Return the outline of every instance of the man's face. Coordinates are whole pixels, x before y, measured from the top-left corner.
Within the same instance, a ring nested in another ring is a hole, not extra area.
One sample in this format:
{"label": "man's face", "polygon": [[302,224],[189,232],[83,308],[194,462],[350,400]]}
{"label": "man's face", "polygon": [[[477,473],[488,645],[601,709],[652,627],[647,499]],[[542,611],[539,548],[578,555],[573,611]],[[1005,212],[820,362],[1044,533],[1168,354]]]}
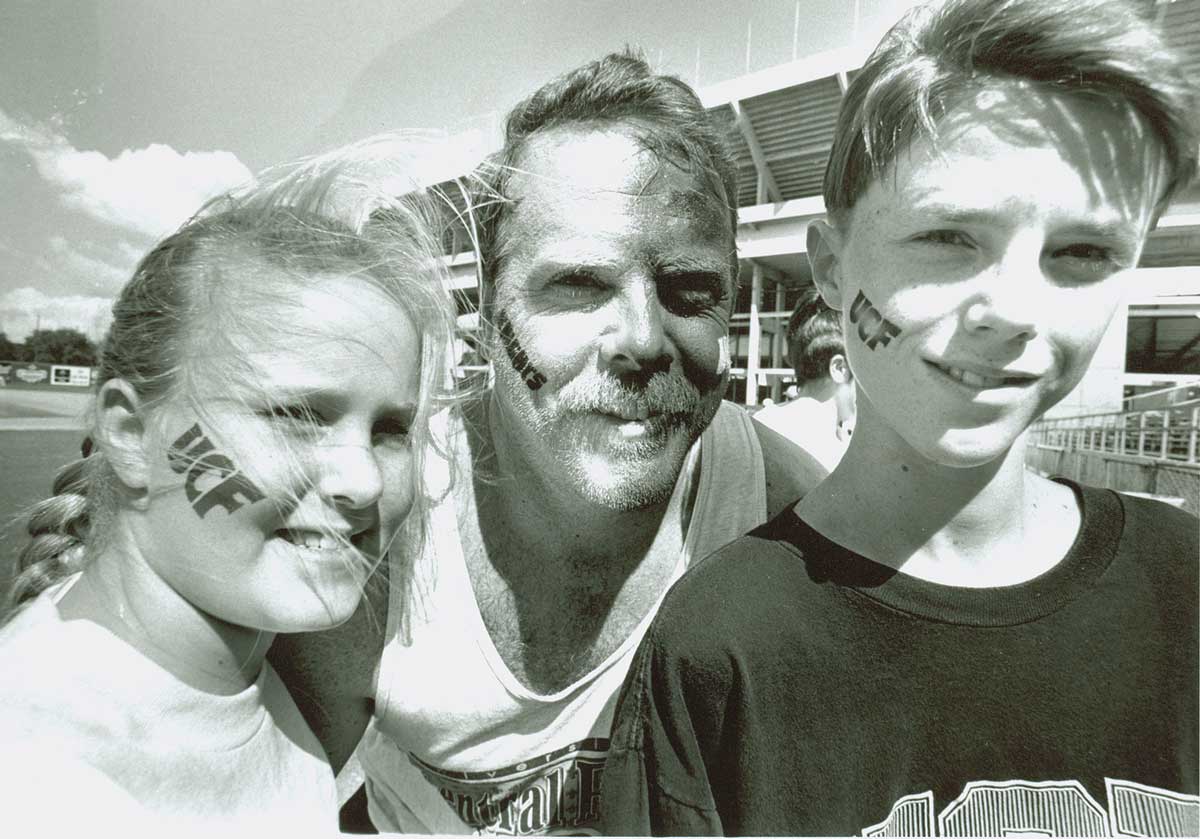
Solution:
{"label": "man's face", "polygon": [[1127,269],[1136,265],[1163,184],[1160,147],[1139,122],[1102,106],[1014,85],[989,87],[941,120],[937,145],[921,138],[867,189],[840,228],[818,226],[818,248],[810,236],[816,276],[828,300],[842,311],[848,357],[859,388],[859,426],[887,427],[916,454],[945,465],[969,466],[987,463],[1004,454],[1024,429],[1078,384],[1119,302]]}
{"label": "man's face", "polygon": [[727,208],[685,172],[643,150],[630,130],[560,130],[534,137],[521,156],[508,193],[514,202],[501,230],[503,257],[492,314],[496,398],[505,411],[501,430],[549,484],[569,486],[580,495],[615,509],[638,509],[668,497],[688,449],[714,415],[727,381],[728,359],[724,343],[732,301],[731,253],[734,246]]}

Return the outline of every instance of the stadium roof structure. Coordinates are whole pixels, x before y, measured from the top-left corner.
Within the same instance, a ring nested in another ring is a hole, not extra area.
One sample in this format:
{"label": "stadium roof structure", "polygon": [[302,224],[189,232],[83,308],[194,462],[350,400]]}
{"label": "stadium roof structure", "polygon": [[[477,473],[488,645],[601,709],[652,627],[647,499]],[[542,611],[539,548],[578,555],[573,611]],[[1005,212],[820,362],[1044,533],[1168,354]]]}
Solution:
{"label": "stadium roof structure", "polygon": [[[736,343],[734,375],[751,382],[761,375],[772,378],[774,396],[780,379],[792,372],[784,364],[782,327],[799,290],[812,282],[804,238],[808,222],[824,213],[822,181],[844,92],[868,55],[870,47],[862,46],[817,54],[700,89],[697,94],[710,114],[727,128],[739,172],[737,248],[743,274],[731,324],[731,337]],[[1169,207],[1145,246],[1140,267],[1200,266],[1200,182],[1195,182]],[[460,212],[460,218],[447,229],[445,241],[452,281],[462,298],[460,324],[468,334],[477,322],[473,309],[478,293],[475,259],[461,214],[465,206],[462,177],[437,185]],[[1144,1],[1159,18],[1168,41],[1182,53],[1190,77],[1200,82],[1200,0]],[[757,387],[745,389],[746,404],[755,404]],[[764,350],[770,361],[762,362]]]}
{"label": "stadium roof structure", "polygon": [[[738,250],[744,270],[758,268],[766,282],[791,290],[812,282],[805,254],[804,226],[825,211],[820,188],[844,91],[870,51],[863,46],[817,54],[700,89],[698,93],[709,114],[725,126],[735,154],[739,176],[737,200],[739,208]],[[1145,268],[1200,263],[1200,184],[1194,184],[1172,206],[1147,244],[1142,264]],[[1200,80],[1200,0],[1176,0],[1155,5],[1169,43],[1181,51],[1191,77]],[[445,240],[457,286],[465,291],[474,284],[474,262],[465,228],[457,223]],[[465,205],[460,186],[453,180],[438,185],[461,212]]]}

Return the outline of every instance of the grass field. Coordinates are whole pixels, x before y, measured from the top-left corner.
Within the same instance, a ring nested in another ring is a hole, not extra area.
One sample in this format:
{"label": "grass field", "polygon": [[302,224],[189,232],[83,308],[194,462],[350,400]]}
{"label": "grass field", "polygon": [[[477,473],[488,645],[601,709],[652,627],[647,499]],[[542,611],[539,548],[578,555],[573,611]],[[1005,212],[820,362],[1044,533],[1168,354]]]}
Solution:
{"label": "grass field", "polygon": [[87,391],[65,391],[26,389],[10,386],[0,389],[0,419],[25,419],[55,417],[74,419],[81,418],[91,401],[91,393]]}
{"label": "grass field", "polygon": [[47,496],[55,473],[59,467],[78,457],[82,435],[78,421],[91,399],[87,393],[25,390],[5,387],[0,393],[0,596],[7,592],[16,552],[25,541],[23,513],[30,505]]}

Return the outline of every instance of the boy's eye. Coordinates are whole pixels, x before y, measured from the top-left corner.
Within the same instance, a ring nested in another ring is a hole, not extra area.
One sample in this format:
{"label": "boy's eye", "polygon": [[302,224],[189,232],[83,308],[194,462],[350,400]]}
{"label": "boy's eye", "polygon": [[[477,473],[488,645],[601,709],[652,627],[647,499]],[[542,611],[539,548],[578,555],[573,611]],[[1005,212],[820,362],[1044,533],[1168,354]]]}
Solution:
{"label": "boy's eye", "polygon": [[1112,249],[1104,246],[1088,243],[1077,243],[1059,249],[1055,252],[1055,256],[1060,256],[1094,262],[1114,263],[1118,261],[1116,255]]}

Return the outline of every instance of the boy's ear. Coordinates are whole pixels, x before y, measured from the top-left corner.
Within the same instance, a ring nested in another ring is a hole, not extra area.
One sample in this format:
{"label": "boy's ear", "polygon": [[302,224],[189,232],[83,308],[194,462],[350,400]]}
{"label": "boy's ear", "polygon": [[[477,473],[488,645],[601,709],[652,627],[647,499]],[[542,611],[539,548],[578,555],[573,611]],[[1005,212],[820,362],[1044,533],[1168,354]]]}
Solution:
{"label": "boy's ear", "polygon": [[829,362],[829,374],[832,380],[837,384],[842,385],[850,383],[853,379],[853,376],[845,356],[841,353],[833,355]]}
{"label": "boy's ear", "polygon": [[807,253],[815,286],[828,306],[836,310],[842,310],[842,299],[840,285],[840,255],[842,243],[839,231],[825,219],[818,219],[809,223],[806,233]]}
{"label": "boy's ear", "polygon": [[141,399],[131,385],[123,379],[110,379],[102,385],[97,395],[97,419],[95,433],[97,441],[120,480],[132,490],[143,491],[148,488],[151,454],[148,450],[149,436]]}

